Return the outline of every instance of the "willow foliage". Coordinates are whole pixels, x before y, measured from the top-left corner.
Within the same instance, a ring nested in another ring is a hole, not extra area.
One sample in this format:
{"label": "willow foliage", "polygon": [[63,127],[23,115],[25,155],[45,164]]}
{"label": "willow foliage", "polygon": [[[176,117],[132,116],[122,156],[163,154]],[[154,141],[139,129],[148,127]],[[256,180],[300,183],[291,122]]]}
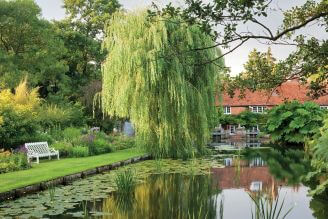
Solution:
{"label": "willow foliage", "polygon": [[166,157],[180,157],[189,156],[194,152],[203,152],[204,146],[208,141],[211,127],[214,125],[216,112],[214,94],[219,83],[220,68],[223,64],[223,60],[209,64],[204,63],[221,55],[219,49],[215,48],[204,50],[195,50],[194,48],[210,47],[214,45],[210,37],[204,34],[198,27],[179,24],[178,20],[166,20],[160,17],[154,18],[150,21],[145,12],[126,13],[118,13],[114,15],[107,27],[107,35],[104,41],[104,49],[108,50],[109,54],[103,65],[103,86],[101,98],[102,109],[106,115],[130,118],[135,127],[139,144],[145,146],[148,151],[155,156]]}

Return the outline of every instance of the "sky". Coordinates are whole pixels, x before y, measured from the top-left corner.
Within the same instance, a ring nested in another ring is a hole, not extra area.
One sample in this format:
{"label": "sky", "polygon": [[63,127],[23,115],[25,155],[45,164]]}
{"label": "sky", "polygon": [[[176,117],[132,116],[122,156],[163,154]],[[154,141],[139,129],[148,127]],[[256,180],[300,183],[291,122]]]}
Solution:
{"label": "sky", "polygon": [[[225,62],[226,66],[231,68],[231,74],[236,75],[243,71],[243,66],[247,61],[249,53],[254,49],[263,52],[267,51],[269,46],[265,43],[252,40],[240,47],[232,53],[225,56]],[[285,10],[290,8],[301,4],[305,2],[305,0],[273,0],[272,8],[275,9],[275,12],[270,14],[264,21],[269,27],[275,28],[279,27],[282,21],[282,13],[279,9]],[[55,19],[59,20],[65,17],[65,11],[62,7],[63,3],[62,0],[35,0],[37,4],[41,7],[43,17],[49,20]],[[149,6],[153,2],[164,5],[168,3],[171,0],[119,0],[125,9],[130,10],[141,9]],[[274,57],[278,59],[283,59],[287,57],[295,48],[294,46],[270,45],[272,52]],[[315,33],[317,38],[328,37],[323,35],[328,34],[315,25],[309,25],[309,26],[297,32],[297,33],[301,33],[311,37],[311,34]],[[240,28],[242,28],[251,30],[255,32],[261,33],[259,28],[256,26],[244,26]],[[175,0],[173,4],[181,6],[181,0]]]}

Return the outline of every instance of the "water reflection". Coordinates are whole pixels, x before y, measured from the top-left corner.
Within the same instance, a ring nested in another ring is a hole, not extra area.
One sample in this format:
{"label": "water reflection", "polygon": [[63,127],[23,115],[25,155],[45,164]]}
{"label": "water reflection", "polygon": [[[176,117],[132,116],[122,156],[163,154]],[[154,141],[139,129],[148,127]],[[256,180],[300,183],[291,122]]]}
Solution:
{"label": "water reflection", "polygon": [[[272,150],[266,151],[252,151],[246,152],[244,156],[237,155],[224,159],[225,168],[212,168],[212,175],[204,176],[187,176],[179,174],[151,175],[144,183],[137,186],[133,197],[120,197],[114,194],[100,202],[96,210],[104,213],[103,218],[175,218],[252,218],[252,212],[259,212],[255,207],[255,200],[261,200],[265,202],[265,208],[273,208],[278,201],[278,206],[282,205],[282,214],[284,214],[290,209],[292,209],[287,218],[295,219],[304,218],[313,218],[313,215],[323,219],[327,212],[320,207],[313,213],[310,207],[310,202],[311,198],[307,196],[308,188],[300,184],[301,175],[296,170],[302,169],[294,164],[299,163],[304,164],[303,169],[307,169],[307,162],[300,162],[301,156],[300,152],[279,152]],[[288,168],[284,171],[289,171],[289,176],[282,172],[282,168]],[[269,166],[279,161],[280,166],[275,165]],[[311,201],[315,207],[319,205],[315,202]],[[287,167],[288,162],[292,167]],[[273,162],[274,159],[278,161]]]}
{"label": "water reflection", "polygon": [[215,148],[219,148],[221,146],[230,146],[234,148],[244,148],[248,147],[255,148],[261,147],[262,144],[266,144],[264,143],[268,140],[267,139],[255,138],[235,139],[228,138],[228,139],[213,138],[212,141],[213,142],[209,145]]}
{"label": "water reflection", "polygon": [[[178,174],[171,174],[167,175],[154,175],[149,178],[146,183],[140,185],[136,188],[133,203],[129,200],[124,199],[118,199],[115,195],[103,200],[102,211],[111,212],[111,218],[193,218],[216,218],[217,201],[215,197],[220,193],[217,185],[213,184],[214,182],[210,176],[195,176],[191,177]],[[126,206],[120,201],[125,200],[130,204]]]}
{"label": "water reflection", "polygon": [[[308,196],[308,188],[301,184],[302,178],[310,170],[309,160],[304,159],[304,152],[295,150],[279,150],[275,149],[265,150],[250,150],[240,151],[234,155],[227,154],[222,159],[225,168],[211,168],[211,175],[196,176],[177,174],[162,174],[152,175],[136,187],[135,192],[124,196],[115,193],[109,194],[108,197],[96,198],[92,201],[82,201],[79,206],[67,207],[67,211],[51,215],[44,215],[48,218],[70,218],[74,217],[87,218],[137,218],[165,219],[170,218],[206,218],[243,219],[252,218],[252,212],[257,212],[254,206],[255,200],[266,200],[269,208],[282,197],[284,201],[282,212],[286,213],[289,209],[293,208],[287,218],[294,219],[328,218],[328,202],[317,197],[313,199]],[[103,181],[105,176],[98,175],[99,187],[106,188],[108,181]],[[89,184],[80,191],[88,196],[92,190]],[[42,202],[35,198],[35,206]],[[65,194],[69,196],[75,197],[79,194]]]}

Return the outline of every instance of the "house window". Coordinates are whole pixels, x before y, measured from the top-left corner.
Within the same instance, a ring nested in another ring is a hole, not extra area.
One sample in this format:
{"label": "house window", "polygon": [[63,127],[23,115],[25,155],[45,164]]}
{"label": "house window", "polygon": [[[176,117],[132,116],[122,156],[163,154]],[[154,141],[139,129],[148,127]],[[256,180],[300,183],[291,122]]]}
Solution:
{"label": "house window", "polygon": [[229,130],[230,128],[230,133],[234,134],[235,132],[236,134],[236,127],[238,126],[234,125],[230,125]]}
{"label": "house window", "polygon": [[224,166],[232,166],[232,160],[233,162],[232,158],[224,158]]}
{"label": "house window", "polygon": [[224,114],[231,114],[231,107],[229,106],[225,106],[224,109]]}
{"label": "house window", "polygon": [[253,192],[257,192],[262,190],[262,182],[260,181],[253,181],[252,183],[251,181],[250,190]]}
{"label": "house window", "polygon": [[263,113],[266,109],[266,107],[264,106],[251,106],[250,109],[253,113]]}
{"label": "house window", "polygon": [[259,129],[258,125],[254,126],[251,126],[249,130],[251,132],[258,132],[259,130]]}
{"label": "house window", "polygon": [[320,109],[328,110],[328,106],[324,105],[326,106],[320,106]]}

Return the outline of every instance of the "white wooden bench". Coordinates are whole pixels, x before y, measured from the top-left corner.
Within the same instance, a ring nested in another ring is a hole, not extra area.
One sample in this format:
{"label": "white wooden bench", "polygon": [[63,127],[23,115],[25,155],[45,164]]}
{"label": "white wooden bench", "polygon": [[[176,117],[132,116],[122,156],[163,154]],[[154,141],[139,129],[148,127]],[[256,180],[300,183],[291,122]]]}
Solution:
{"label": "white wooden bench", "polygon": [[46,142],[36,142],[34,143],[25,143],[25,147],[27,150],[27,156],[28,162],[34,158],[36,159],[36,163],[39,163],[39,158],[44,157],[48,157],[50,161],[52,155],[53,156],[57,156],[58,161],[59,159],[59,151],[54,149],[55,148],[49,148],[48,143]]}

